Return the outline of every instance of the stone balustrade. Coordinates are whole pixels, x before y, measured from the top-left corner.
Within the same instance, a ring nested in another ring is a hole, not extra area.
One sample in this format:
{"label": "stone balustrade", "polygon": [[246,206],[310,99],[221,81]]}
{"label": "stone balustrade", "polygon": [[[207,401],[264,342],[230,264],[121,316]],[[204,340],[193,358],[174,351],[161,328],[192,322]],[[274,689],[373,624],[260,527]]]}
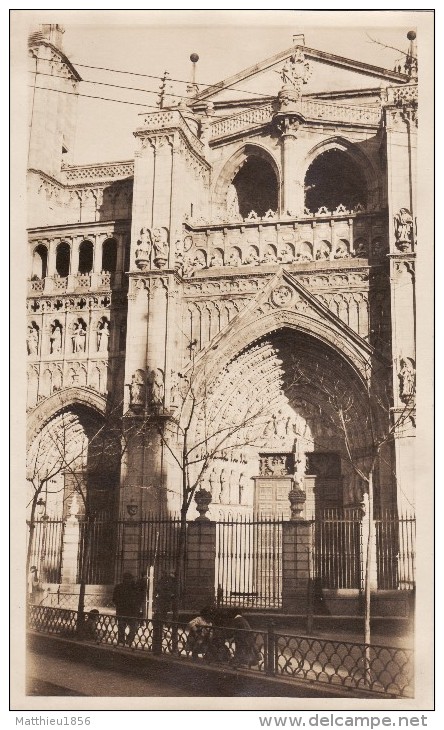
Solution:
{"label": "stone balustrade", "polygon": [[123,284],[123,274],[119,272],[102,272],[97,273],[70,275],[66,277],[61,277],[56,275],[52,277],[48,276],[42,279],[32,279],[28,281],[28,296],[35,297],[40,295],[45,297],[49,294],[60,294],[80,292],[103,291],[108,291],[111,289],[120,289]]}
{"label": "stone balustrade", "polygon": [[388,253],[388,242],[384,230],[384,216],[380,213],[349,212],[340,206],[334,213],[321,209],[316,216],[309,215],[299,219],[280,218],[274,213],[261,218],[251,215],[246,219],[237,222],[205,224],[202,220],[197,224],[187,223],[184,228],[184,276],[190,277],[205,269],[229,268],[234,269],[245,266],[281,265],[297,263],[334,261],[338,263],[344,259],[359,258],[376,262]]}
{"label": "stone balustrade", "polygon": [[68,185],[98,182],[110,180],[118,180],[134,176],[134,165],[133,161],[124,161],[122,162],[117,162],[98,164],[69,166],[62,168],[62,181]]}

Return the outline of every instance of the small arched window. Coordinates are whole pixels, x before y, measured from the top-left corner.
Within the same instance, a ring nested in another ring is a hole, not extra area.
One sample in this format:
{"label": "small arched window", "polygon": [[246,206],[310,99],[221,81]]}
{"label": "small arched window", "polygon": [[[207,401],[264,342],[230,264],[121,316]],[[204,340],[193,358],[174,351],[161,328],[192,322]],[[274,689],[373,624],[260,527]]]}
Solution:
{"label": "small arched window", "polygon": [[78,270],[79,274],[87,274],[91,272],[93,267],[93,246],[92,242],[87,240],[80,243],[79,254],[79,266]]}
{"label": "small arched window", "polygon": [[35,249],[33,254],[32,277],[34,279],[44,279],[47,275],[47,271],[48,251],[45,245],[39,244]]}
{"label": "small arched window", "polygon": [[111,273],[116,271],[117,257],[117,243],[115,239],[108,239],[103,243],[102,254],[102,271],[106,272]]}
{"label": "small arched window", "polygon": [[56,253],[56,271],[59,276],[64,277],[68,277],[70,270],[70,247],[67,242],[63,242],[58,245]]}

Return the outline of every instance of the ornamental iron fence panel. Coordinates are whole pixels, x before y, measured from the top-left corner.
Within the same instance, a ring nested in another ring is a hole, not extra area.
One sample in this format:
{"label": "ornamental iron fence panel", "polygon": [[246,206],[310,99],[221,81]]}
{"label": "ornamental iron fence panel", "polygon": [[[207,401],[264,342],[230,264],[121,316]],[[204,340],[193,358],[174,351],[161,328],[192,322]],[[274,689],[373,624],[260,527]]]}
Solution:
{"label": "ornamental iron fence panel", "polygon": [[362,514],[360,510],[346,510],[329,508],[318,512],[313,523],[313,570],[314,574],[312,578],[318,582],[321,588],[336,589],[361,589],[363,582],[363,571]]}
{"label": "ornamental iron fence panel", "polygon": [[83,624],[79,625],[77,611],[30,605],[28,609],[28,628],[33,631],[112,646],[122,645],[131,649],[177,659],[230,668],[310,684],[325,684],[346,690],[360,690],[379,696],[398,698],[414,697],[414,654],[412,649],[330,640],[316,637],[281,634],[271,626],[266,630],[240,629],[215,621],[205,628],[204,640],[196,651],[195,635],[186,623],[166,621],[156,618],[152,620],[101,614],[86,614]]}

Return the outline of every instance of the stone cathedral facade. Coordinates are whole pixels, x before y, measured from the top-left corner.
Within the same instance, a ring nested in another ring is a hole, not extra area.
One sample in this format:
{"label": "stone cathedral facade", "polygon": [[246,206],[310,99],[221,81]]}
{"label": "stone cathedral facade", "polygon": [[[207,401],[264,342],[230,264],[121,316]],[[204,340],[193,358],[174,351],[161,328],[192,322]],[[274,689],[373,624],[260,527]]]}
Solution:
{"label": "stone cathedral facade", "polygon": [[[87,477],[88,496],[98,508],[112,508],[116,515],[174,512],[180,508],[183,477],[180,466],[185,428],[194,459],[189,457],[189,478],[211,493],[209,516],[216,520],[229,515],[290,515],[289,490],[296,485],[303,494],[299,508],[305,518],[321,507],[359,507],[367,488],[352,462],[364,468],[369,458],[369,401],[387,398],[379,433],[394,433],[377,451],[374,472],[375,508],[401,511],[414,504],[415,356],[416,155],[417,113],[416,59],[411,48],[403,70],[391,71],[296,44],[203,92],[192,87],[189,99],[175,105],[165,96],[160,109],[139,115],[133,160],[76,166],[69,163],[81,76],[62,51],[62,28],[46,25],[29,38],[29,59],[36,81],[30,95],[30,128],[28,178],[28,434],[31,462],[62,447],[77,453],[76,468],[53,473],[45,508],[56,517],[66,513],[75,470]],[[110,458],[95,470],[93,442],[99,430],[119,408],[125,424],[146,423],[127,443],[121,458]],[[347,422],[348,447],[331,417],[335,392],[350,395]],[[217,433],[226,436],[217,448]]]}

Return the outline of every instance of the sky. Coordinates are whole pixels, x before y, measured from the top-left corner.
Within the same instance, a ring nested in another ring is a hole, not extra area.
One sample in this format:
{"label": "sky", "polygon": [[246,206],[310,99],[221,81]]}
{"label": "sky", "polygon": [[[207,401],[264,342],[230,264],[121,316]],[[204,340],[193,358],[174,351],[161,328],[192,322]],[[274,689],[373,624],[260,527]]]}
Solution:
{"label": "sky", "polygon": [[[294,34],[304,33],[306,46],[392,69],[401,56],[400,52],[372,42],[368,36],[396,49],[408,50],[407,31],[415,27],[415,15],[409,12],[376,12],[372,13],[261,11],[168,11],[79,12],[66,11],[60,19],[57,10],[45,15],[44,22],[62,22],[64,28],[63,49],[84,80],[78,88],[81,94],[124,100],[133,104],[79,98],[76,139],[70,162],[76,164],[132,159],[135,151],[134,130],[138,127],[137,114],[156,105],[160,79],[119,73],[124,70],[160,78],[167,69],[171,79],[190,81],[192,64],[189,59],[191,52],[199,55],[196,80],[200,83],[214,83],[290,47]],[[186,95],[186,83],[175,82],[170,87],[174,93]],[[99,85],[90,81],[133,87],[129,90]],[[114,71],[102,71],[84,66],[103,67]]]}

